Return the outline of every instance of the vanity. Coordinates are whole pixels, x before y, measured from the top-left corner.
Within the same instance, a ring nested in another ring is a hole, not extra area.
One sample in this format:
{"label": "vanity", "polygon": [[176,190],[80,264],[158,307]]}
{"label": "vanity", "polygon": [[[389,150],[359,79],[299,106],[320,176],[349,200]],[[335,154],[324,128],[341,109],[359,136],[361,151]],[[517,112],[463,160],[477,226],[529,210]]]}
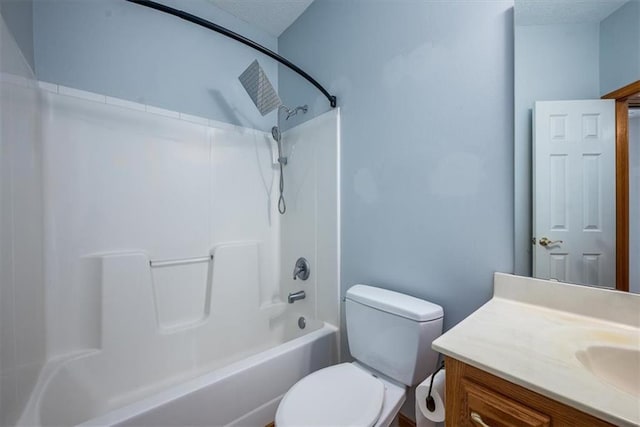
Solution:
{"label": "vanity", "polygon": [[490,301],[435,341],[432,347],[446,356],[446,426],[635,426],[640,425],[640,295],[505,274],[496,273],[494,279],[494,296]]}

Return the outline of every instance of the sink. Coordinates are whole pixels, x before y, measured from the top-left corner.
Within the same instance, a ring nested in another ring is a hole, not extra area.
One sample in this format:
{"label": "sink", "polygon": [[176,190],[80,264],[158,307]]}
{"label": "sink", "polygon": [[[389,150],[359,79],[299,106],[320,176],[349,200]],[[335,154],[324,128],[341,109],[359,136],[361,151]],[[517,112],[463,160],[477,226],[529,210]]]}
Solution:
{"label": "sink", "polygon": [[590,346],[583,350],[576,352],[576,357],[593,375],[619,389],[635,396],[640,397],[640,349],[618,347],[614,346],[600,345]]}

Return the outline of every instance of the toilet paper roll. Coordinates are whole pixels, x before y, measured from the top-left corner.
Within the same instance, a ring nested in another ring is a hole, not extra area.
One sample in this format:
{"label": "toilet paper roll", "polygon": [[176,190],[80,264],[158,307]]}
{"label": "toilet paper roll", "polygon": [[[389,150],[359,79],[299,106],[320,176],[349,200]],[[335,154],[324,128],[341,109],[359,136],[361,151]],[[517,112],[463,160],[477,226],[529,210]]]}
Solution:
{"label": "toilet paper roll", "polygon": [[444,401],[445,391],[445,370],[443,369],[436,374],[433,383],[431,394],[435,403],[434,411],[429,411],[426,404],[426,401],[431,381],[431,375],[416,387],[416,427],[434,427],[436,422],[443,422],[445,418],[445,405]]}

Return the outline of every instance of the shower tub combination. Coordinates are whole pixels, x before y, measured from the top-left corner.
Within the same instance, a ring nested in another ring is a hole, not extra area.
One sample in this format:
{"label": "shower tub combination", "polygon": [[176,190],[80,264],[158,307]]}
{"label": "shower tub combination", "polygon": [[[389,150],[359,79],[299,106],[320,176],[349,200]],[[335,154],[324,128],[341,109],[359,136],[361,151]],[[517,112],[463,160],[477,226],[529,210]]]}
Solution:
{"label": "shower tub combination", "polygon": [[[339,351],[339,176],[340,114],[337,108],[294,127],[281,128],[281,120],[308,113],[307,105],[290,108],[283,104],[256,60],[240,77],[240,81],[262,115],[277,109],[277,126],[266,132],[44,82],[28,81],[34,95],[31,128],[39,129],[31,142],[37,152],[38,200],[23,205],[30,209],[41,202],[43,228],[36,247],[44,246],[42,260],[43,286],[37,290],[34,306],[42,302],[42,319],[35,320],[29,348],[39,346],[22,375],[23,366],[11,367],[13,393],[1,393],[2,423],[30,426],[263,426],[273,421],[279,400],[295,382],[312,372],[337,362]],[[236,39],[289,67],[318,88],[334,109],[338,101],[312,77],[280,56],[217,25],[169,7],[145,0],[128,0],[170,14]],[[301,257],[310,261],[312,275],[304,282],[291,275],[294,264]],[[3,64],[9,50],[2,48]]]}
{"label": "shower tub combination", "polygon": [[[47,300],[50,354],[16,424],[28,426],[115,425],[129,426],[263,426],[273,421],[279,400],[292,385],[307,374],[337,362],[339,309],[338,194],[339,111],[333,110],[285,132],[280,148],[269,133],[223,124],[47,84],[41,84],[44,100],[43,140],[48,219],[48,247],[54,272]],[[278,148],[290,155],[284,172],[290,191],[286,216],[277,214],[277,190],[279,177]],[[307,281],[293,280],[292,268],[300,255],[310,260],[312,273]],[[307,298],[289,304],[286,296],[304,289]],[[110,248],[146,248],[128,250]]]}
{"label": "shower tub combination", "polygon": [[243,260],[252,260],[257,267],[258,243],[218,244],[209,257],[198,259],[153,261],[143,252],[97,254],[82,258],[84,275],[89,283],[98,283],[100,290],[99,344],[94,349],[84,350],[49,361],[42,372],[19,425],[31,426],[114,425],[163,426],[221,426],[226,425],[263,426],[272,421],[280,398],[298,380],[309,373],[336,362],[337,346],[337,328],[305,314],[304,306],[275,301],[261,306],[257,305],[260,285],[255,269],[242,266]]}

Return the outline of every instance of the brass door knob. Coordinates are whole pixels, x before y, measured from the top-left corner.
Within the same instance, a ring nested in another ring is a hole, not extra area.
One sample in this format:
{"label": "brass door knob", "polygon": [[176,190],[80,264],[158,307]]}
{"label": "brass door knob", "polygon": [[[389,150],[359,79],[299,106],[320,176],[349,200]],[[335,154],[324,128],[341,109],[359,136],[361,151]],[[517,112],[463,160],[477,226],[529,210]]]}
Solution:
{"label": "brass door knob", "polygon": [[541,239],[540,237],[539,243],[541,246],[546,247],[550,245],[559,244],[563,243],[563,241],[561,240],[552,241],[546,237],[542,237]]}

